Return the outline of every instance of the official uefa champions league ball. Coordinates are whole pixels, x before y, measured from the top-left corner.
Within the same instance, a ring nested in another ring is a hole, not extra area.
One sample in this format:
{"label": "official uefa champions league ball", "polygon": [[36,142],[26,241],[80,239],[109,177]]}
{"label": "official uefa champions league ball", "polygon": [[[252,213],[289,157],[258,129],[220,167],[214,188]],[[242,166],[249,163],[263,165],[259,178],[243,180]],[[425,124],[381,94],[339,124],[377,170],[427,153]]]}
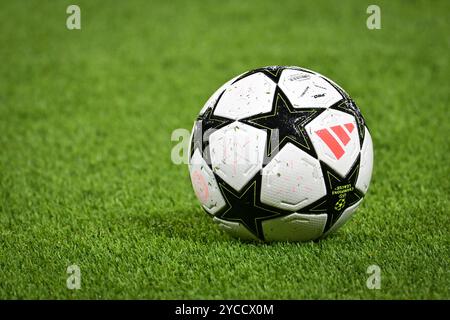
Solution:
{"label": "official uefa champions league ball", "polygon": [[202,207],[219,227],[235,237],[245,240],[280,241],[305,241],[323,238],[340,228],[357,210],[369,187],[373,164],[373,148],[371,136],[364,119],[355,103],[345,91],[329,79],[315,72],[298,67],[271,66],[252,70],[236,77],[226,83],[212,95],[201,110],[192,130],[189,152],[189,171],[195,193]]}

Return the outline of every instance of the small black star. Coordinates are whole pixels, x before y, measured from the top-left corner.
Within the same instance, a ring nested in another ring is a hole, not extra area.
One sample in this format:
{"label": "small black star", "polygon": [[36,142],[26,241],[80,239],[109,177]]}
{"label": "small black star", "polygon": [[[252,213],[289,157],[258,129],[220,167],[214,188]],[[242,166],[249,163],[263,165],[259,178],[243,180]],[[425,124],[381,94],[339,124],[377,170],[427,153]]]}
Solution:
{"label": "small black star", "polygon": [[358,177],[360,160],[359,155],[354,164],[345,177],[342,177],[327,165],[321,161],[321,165],[327,192],[327,195],[326,195],[309,206],[301,210],[301,212],[314,214],[323,213],[327,213],[328,217],[324,232],[330,229],[342,214],[344,210],[358,202],[364,195],[361,191],[356,188],[356,182]]}
{"label": "small black star", "polygon": [[[292,142],[300,148],[312,156],[317,158],[313,145],[308,136],[304,127],[310,121],[326,109],[313,108],[296,110],[290,105],[289,100],[277,86],[272,111],[270,114],[258,115],[252,116],[241,120],[242,122],[264,129],[268,130],[269,137],[267,140],[267,150],[266,155],[268,160],[288,142]],[[278,140],[276,136],[276,130],[278,130]]]}
{"label": "small black star", "polygon": [[242,223],[245,227],[259,239],[264,240],[261,222],[264,220],[278,216],[284,215],[283,211],[278,212],[264,207],[259,202],[258,197],[259,193],[257,189],[258,183],[257,179],[253,179],[242,191],[237,193],[223,183],[219,183],[219,186],[226,202],[227,206],[225,210],[217,214],[216,216],[224,220],[233,221]]}

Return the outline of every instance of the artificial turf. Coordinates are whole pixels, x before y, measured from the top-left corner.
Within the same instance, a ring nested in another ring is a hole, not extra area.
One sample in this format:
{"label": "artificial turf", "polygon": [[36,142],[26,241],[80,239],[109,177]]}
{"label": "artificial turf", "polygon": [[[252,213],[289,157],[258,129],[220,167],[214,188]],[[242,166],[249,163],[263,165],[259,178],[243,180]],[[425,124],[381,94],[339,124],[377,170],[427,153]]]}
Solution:
{"label": "artificial turf", "polygon": [[[381,30],[366,29],[367,8],[372,1],[207,1],[76,1],[81,9],[81,30],[66,30],[66,8],[73,1],[10,1],[0,3],[0,298],[116,298],[183,299],[193,298],[282,299],[351,298],[450,299],[449,248],[449,55],[449,1],[376,1],[381,9]],[[227,236],[203,213],[193,193],[186,165],[174,165],[171,161],[171,132],[177,128],[190,129],[199,109],[214,90],[236,74],[264,65],[298,65],[320,72],[342,85],[356,101],[365,116],[374,141],[375,165],[369,193],[354,218],[334,235],[320,242],[260,244],[244,243]],[[68,290],[66,267],[76,263],[81,269],[81,290]],[[366,285],[368,266],[375,264],[381,267],[381,290],[369,290]]]}

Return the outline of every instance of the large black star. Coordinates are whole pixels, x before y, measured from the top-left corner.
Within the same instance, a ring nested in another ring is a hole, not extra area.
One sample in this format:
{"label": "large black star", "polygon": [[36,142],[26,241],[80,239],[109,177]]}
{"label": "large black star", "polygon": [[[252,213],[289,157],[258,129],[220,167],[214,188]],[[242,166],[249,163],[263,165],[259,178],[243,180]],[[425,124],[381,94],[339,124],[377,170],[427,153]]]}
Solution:
{"label": "large black star", "polygon": [[327,165],[321,161],[321,166],[324,179],[326,185],[327,195],[326,195],[309,206],[302,209],[302,213],[309,213],[313,214],[326,213],[328,217],[324,232],[330,229],[346,209],[356,203],[364,197],[364,194],[356,188],[356,183],[359,171],[360,157],[358,157],[346,176],[342,177]]}
{"label": "large black star", "polygon": [[191,141],[191,158],[196,148],[199,148],[202,153],[205,160],[210,165],[209,156],[209,148],[207,148],[209,144],[209,136],[216,130],[234,121],[223,117],[215,116],[213,113],[218,101],[219,101],[220,97],[219,97],[216,102],[214,106],[210,107],[201,115],[197,119],[195,123],[193,137]]}
{"label": "large black star", "polygon": [[264,208],[258,199],[259,192],[258,191],[258,186],[260,182],[260,179],[254,179],[240,192],[234,191],[224,183],[219,183],[219,186],[226,202],[228,206],[222,211],[215,215],[223,220],[240,222],[259,239],[264,240],[261,222],[267,219],[287,214],[282,211],[275,211],[268,208]]}
{"label": "large black star", "polygon": [[256,115],[240,120],[245,123],[267,130],[268,134],[266,153],[267,161],[281,149],[286,143],[291,142],[312,156],[317,158],[313,145],[308,136],[304,127],[309,122],[326,109],[311,108],[295,110],[281,89],[277,87],[275,93],[273,106],[271,114]]}

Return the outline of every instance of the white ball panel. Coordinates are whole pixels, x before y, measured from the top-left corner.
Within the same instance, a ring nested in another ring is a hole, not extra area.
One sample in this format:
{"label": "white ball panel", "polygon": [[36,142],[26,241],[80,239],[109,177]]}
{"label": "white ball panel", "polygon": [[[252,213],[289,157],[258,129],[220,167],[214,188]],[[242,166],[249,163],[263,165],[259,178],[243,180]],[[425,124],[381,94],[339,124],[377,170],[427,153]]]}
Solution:
{"label": "white ball panel", "polygon": [[213,221],[218,224],[219,228],[220,228],[234,237],[237,238],[244,240],[252,240],[259,241],[259,239],[254,235],[244,226],[241,223],[223,220],[219,218],[215,217],[214,216]]}
{"label": "white ball panel", "polygon": [[325,79],[344,93],[348,95],[348,94],[342,87],[332,80],[320,73],[306,68],[302,67],[301,68],[297,66],[290,66],[292,67],[288,67],[289,70],[289,68],[293,69],[298,70],[299,68],[307,72],[309,72],[321,77]]}
{"label": "white ball panel", "polygon": [[267,135],[266,131],[236,121],[212,133],[209,139],[209,143],[211,162],[214,172],[218,175],[234,189],[240,191],[262,167]]}
{"label": "white ball panel", "polygon": [[200,111],[199,115],[202,115],[209,107],[213,107],[215,104],[221,93],[225,91],[231,83],[233,83],[236,79],[240,77],[242,75],[239,75],[235,77],[228,81],[219,88],[213,94],[207,101],[203,107]]}
{"label": "white ball panel", "polygon": [[299,70],[291,69],[285,69],[282,73],[278,85],[288,97],[294,108],[325,108],[329,107],[343,98],[338,91],[329,83],[317,74],[313,74]]}
{"label": "white ball panel", "polygon": [[362,201],[362,199],[356,203],[345,210],[344,211],[339,218],[334,224],[323,236],[324,237],[336,231],[341,227],[351,218],[358,208]]}
{"label": "white ball panel", "polygon": [[296,211],[312,203],[322,197],[326,195],[326,189],[319,161],[295,146],[291,143],[287,143],[264,168],[262,172],[261,202],[275,207],[287,210]]}
{"label": "white ball panel", "polygon": [[373,144],[371,136],[367,128],[365,128],[365,133],[364,138],[363,145],[361,149],[361,158],[359,171],[359,175],[356,183],[356,187],[364,193],[366,193],[368,189],[371,179],[373,167]]}
{"label": "white ball panel", "polygon": [[219,101],[215,110],[214,115],[236,120],[262,113],[271,112],[276,84],[270,79],[262,73],[255,73],[240,80],[230,86],[229,85]]}
{"label": "white ball panel", "polygon": [[327,219],[327,215],[325,214],[314,215],[294,213],[287,216],[272,219],[263,221],[262,224],[265,240],[270,241],[307,241],[317,239],[322,235]]}
{"label": "white ball panel", "polygon": [[200,151],[197,149],[194,153],[190,161],[189,166],[191,181],[195,192],[202,205],[209,214],[214,214],[226,205],[225,201],[218,186],[217,182],[212,171],[208,166],[202,157]]}
{"label": "white ball panel", "polygon": [[346,175],[354,163],[360,151],[360,144],[357,126],[355,118],[351,115],[344,112],[332,109],[327,109],[309,123],[305,128],[313,144],[319,159],[323,161],[342,176]]}

